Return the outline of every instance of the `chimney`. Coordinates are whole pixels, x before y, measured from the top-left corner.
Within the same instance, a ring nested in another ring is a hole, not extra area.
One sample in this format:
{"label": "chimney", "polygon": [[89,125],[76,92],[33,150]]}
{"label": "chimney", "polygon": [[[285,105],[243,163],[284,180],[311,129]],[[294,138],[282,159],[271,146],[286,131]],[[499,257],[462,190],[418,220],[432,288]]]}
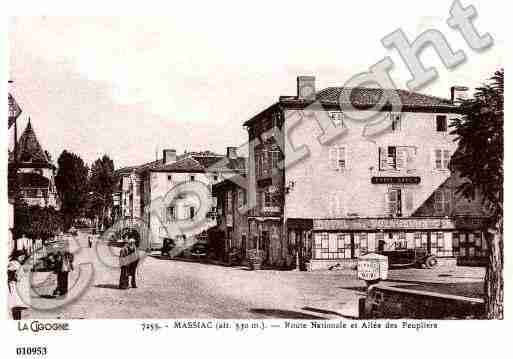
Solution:
{"label": "chimney", "polygon": [[227,155],[226,153],[227,158],[232,159],[236,159],[238,157],[237,152],[237,147],[227,147]]}
{"label": "chimney", "polygon": [[451,92],[451,102],[454,104],[458,102],[461,102],[460,99],[467,99],[467,95],[468,87],[462,86],[453,86],[450,88]]}
{"label": "chimney", "polygon": [[163,152],[163,164],[166,164],[171,163],[176,161],[176,150],[174,149],[164,149]]}
{"label": "chimney", "polygon": [[316,97],[315,84],[315,76],[297,76],[297,98],[303,100],[314,101]]}

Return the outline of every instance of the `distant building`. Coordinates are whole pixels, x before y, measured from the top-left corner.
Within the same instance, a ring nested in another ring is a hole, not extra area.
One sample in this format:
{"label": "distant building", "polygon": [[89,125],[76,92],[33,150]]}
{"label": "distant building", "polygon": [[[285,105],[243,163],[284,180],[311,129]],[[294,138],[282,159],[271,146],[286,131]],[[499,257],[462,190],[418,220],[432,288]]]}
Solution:
{"label": "distant building", "polygon": [[[485,233],[486,215],[475,202],[470,203],[455,193],[455,183],[459,180],[449,171],[449,161],[457,146],[448,126],[452,119],[461,116],[458,105],[450,100],[397,89],[351,88],[335,87],[316,92],[315,77],[298,77],[297,96],[281,96],[277,102],[244,123],[249,135],[249,196],[256,198],[256,206],[248,214],[249,238],[265,251],[267,264],[279,266],[294,266],[296,256],[302,264],[308,262],[311,269],[322,268],[336,264],[353,265],[359,256],[369,252],[386,249],[425,248],[442,260],[453,261],[458,257],[484,256],[486,251]],[[382,97],[401,99],[401,109],[395,112],[392,106],[379,106]],[[363,116],[373,119],[380,118],[374,127],[369,121],[354,120]],[[329,124],[332,133],[341,134],[329,139],[324,129]],[[305,155],[297,156],[305,148]]]}
{"label": "distant building", "polygon": [[142,232],[143,240],[149,247],[157,249],[161,247],[165,238],[171,238],[178,248],[184,249],[189,247],[198,240],[206,240],[207,230],[216,225],[216,198],[212,197],[212,185],[231,177],[244,173],[245,167],[245,158],[238,156],[236,148],[228,146],[226,156],[207,151],[201,152],[187,152],[181,155],[176,155],[176,150],[170,149],[164,149],[162,158],[139,166],[129,167],[120,169],[115,172],[118,179],[118,189],[115,195],[116,203],[120,204],[115,210],[119,218],[125,220],[133,219],[146,228]]}
{"label": "distant building", "polygon": [[30,119],[24,131],[18,141],[16,157],[13,152],[9,153],[9,168],[17,168],[16,181],[11,179],[11,183],[16,185],[18,189],[18,193],[28,205],[38,205],[42,207],[51,206],[59,210],[60,205],[55,185],[55,181],[54,177],[56,168],[49,157],[47,153],[41,146],[33,129]]}
{"label": "distant building", "polygon": [[234,181],[228,179],[213,185],[212,194],[217,200],[217,226],[212,229],[210,237],[212,246],[219,259],[227,259],[226,256],[232,251],[237,252],[243,260],[246,256],[248,245],[248,226],[246,206],[247,204],[247,194],[246,189],[239,185]]}

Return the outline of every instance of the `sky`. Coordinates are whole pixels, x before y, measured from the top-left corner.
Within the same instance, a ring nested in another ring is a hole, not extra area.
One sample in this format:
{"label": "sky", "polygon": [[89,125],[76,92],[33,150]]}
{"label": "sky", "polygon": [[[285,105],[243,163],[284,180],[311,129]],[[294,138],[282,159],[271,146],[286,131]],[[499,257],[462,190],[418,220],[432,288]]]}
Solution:
{"label": "sky", "polygon": [[[277,2],[268,7],[262,2],[223,4],[219,2],[198,8],[192,3],[183,4],[166,17],[12,17],[9,22],[9,77],[15,82],[8,87],[24,112],[18,120],[20,135],[29,117],[43,147],[49,151],[55,161],[64,149],[78,153],[88,164],[105,153],[113,159],[117,168],[151,161],[165,148],[175,148],[178,152],[208,150],[224,153],[227,146],[238,146],[248,140],[242,123],[278,100],[280,95],[295,95],[297,75],[315,75],[317,90],[330,86],[341,86],[352,76],[368,69],[386,56],[390,56],[395,64],[391,74],[398,88],[405,88],[410,74],[396,51],[385,49],[379,40],[400,27],[412,41],[425,30],[436,29],[445,34],[454,51],[462,49],[468,57],[465,63],[450,71],[444,67],[431,48],[422,52],[422,61],[439,69],[439,78],[418,92],[449,98],[449,89],[453,84],[475,88],[503,66],[503,51],[506,32],[495,16],[496,7],[492,2],[472,1],[479,14],[474,23],[480,33],[491,33],[495,45],[480,54],[470,49],[460,34],[446,26],[451,2],[440,0],[426,2],[396,1],[381,3],[363,0],[350,3],[317,1],[308,7],[296,2]],[[463,0],[464,7],[471,3]]]}

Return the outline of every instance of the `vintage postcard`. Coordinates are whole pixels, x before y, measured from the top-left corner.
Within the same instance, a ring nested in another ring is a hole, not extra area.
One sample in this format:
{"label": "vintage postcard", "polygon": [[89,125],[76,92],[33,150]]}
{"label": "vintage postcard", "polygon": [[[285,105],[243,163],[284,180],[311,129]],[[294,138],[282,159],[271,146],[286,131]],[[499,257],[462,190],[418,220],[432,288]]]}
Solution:
{"label": "vintage postcard", "polygon": [[[19,340],[9,348],[7,357],[61,357],[61,351],[47,341],[66,332],[73,337],[95,335],[95,326],[129,331],[144,336],[168,334],[169,339],[184,328],[200,339],[212,331],[280,334],[288,329],[303,330],[313,342],[322,341],[320,329],[337,339],[353,329],[353,335],[380,336],[383,330],[432,330],[464,321],[488,327],[504,323],[504,62],[506,29],[496,20],[497,4],[474,0],[421,2],[411,1],[340,3],[326,2],[261,5],[209,4],[199,10],[187,5],[160,17],[14,16],[7,19],[7,76],[4,95],[8,118],[4,136],[6,194],[1,203],[5,217],[3,262],[7,270],[3,297],[10,330]],[[83,348],[96,356],[98,348]]]}

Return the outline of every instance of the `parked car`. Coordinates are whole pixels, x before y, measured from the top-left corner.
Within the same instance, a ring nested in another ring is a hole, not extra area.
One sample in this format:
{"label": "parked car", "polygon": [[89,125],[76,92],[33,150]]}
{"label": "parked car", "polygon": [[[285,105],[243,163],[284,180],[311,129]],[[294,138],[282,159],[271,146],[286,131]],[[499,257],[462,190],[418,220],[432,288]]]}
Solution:
{"label": "parked car", "polygon": [[414,249],[404,249],[400,250],[380,251],[376,252],[387,257],[388,257],[388,262],[389,268],[395,268],[414,267],[423,268],[421,267],[431,268],[437,265],[438,261],[437,262],[436,256],[430,254],[427,249],[419,248]]}
{"label": "parked car", "polygon": [[170,256],[171,251],[176,247],[174,240],[170,238],[164,238],[163,244],[161,250],[161,255],[164,256]]}
{"label": "parked car", "polygon": [[69,229],[69,233],[74,236],[78,235],[78,230],[73,226]]}
{"label": "parked car", "polygon": [[204,243],[196,242],[191,248],[189,252],[191,257],[201,259],[206,258],[206,257],[208,253],[208,248],[206,243]]}

